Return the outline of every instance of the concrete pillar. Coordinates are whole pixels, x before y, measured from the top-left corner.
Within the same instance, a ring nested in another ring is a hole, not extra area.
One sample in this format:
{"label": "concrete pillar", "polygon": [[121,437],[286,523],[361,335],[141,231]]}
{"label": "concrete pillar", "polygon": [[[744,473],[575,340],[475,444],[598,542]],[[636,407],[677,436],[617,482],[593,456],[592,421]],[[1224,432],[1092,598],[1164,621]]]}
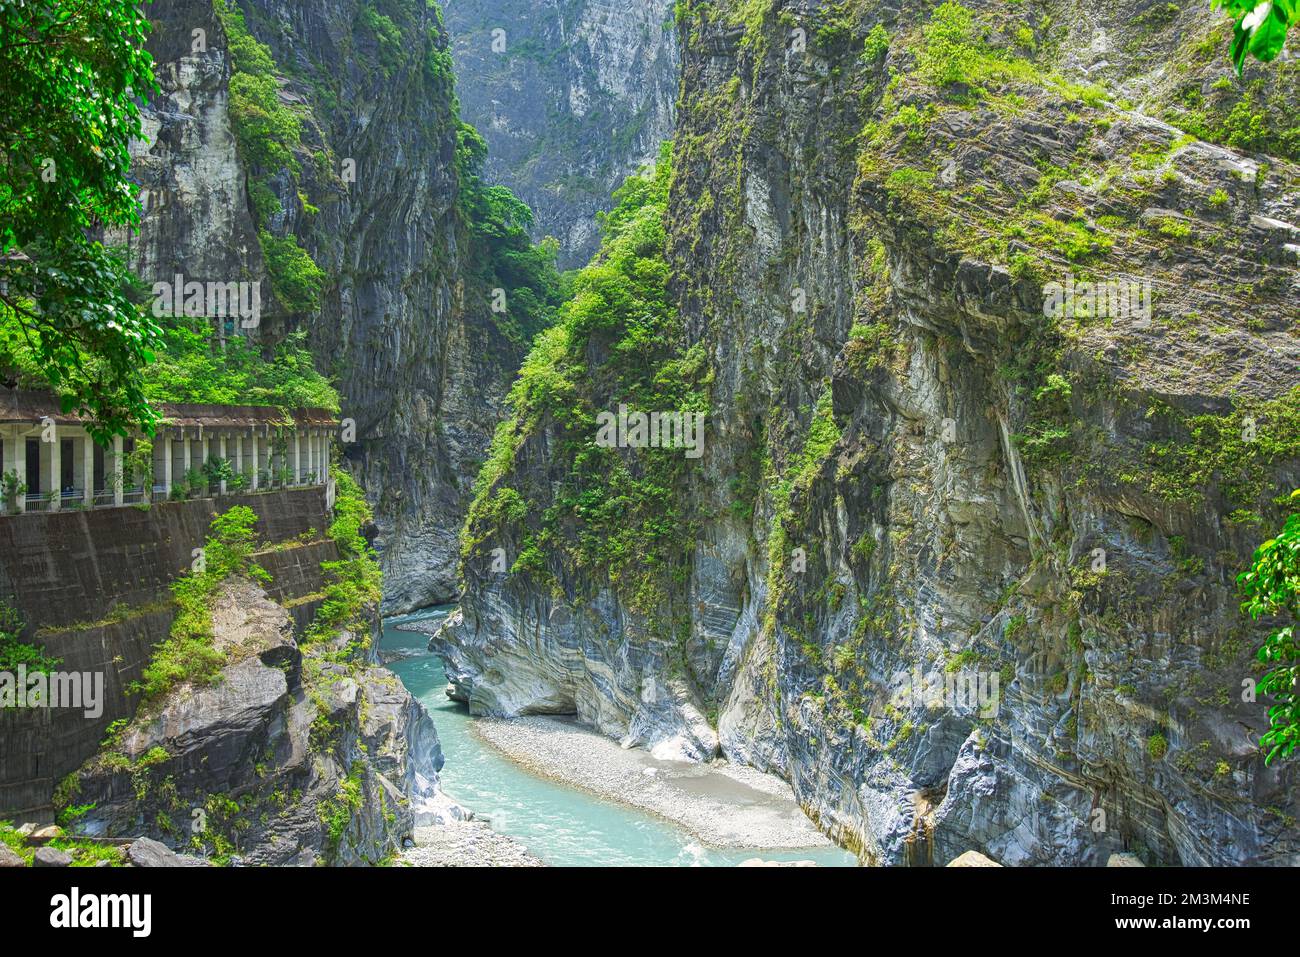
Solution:
{"label": "concrete pillar", "polygon": [[[25,485],[29,484],[27,474],[25,441],[18,426],[12,426],[4,437],[4,472],[13,472],[17,474],[19,482]],[[15,503],[16,511],[20,513],[25,511],[26,503],[26,492],[16,498]]]}
{"label": "concrete pillar", "polygon": [[243,436],[237,433],[233,437],[235,445],[234,464],[234,469],[236,474],[243,475]]}
{"label": "concrete pillar", "polygon": [[94,477],[94,440],[87,434],[82,437],[82,465],[83,501],[87,508],[93,506],[94,491],[93,487]]}
{"label": "concrete pillar", "polygon": [[297,485],[301,483],[303,473],[301,467],[301,444],[299,431],[295,428],[293,435],[293,477],[292,484]]}
{"label": "concrete pillar", "polygon": [[45,458],[48,480],[44,483],[47,495],[50,491],[55,493],[49,500],[49,510],[56,511],[61,508],[61,443],[57,427],[54,431],[54,442],[46,442],[42,441],[42,445],[47,447],[47,454]]}
{"label": "concrete pillar", "polygon": [[123,437],[119,436],[113,436],[113,461],[112,468],[113,484],[114,506],[123,506],[124,496]]}
{"label": "concrete pillar", "polygon": [[173,443],[170,431],[164,431],[161,438],[163,454],[163,466],[162,483],[164,487],[164,500],[169,500],[173,483]]}
{"label": "concrete pillar", "polygon": [[[153,492],[154,476],[152,470],[153,463],[152,442],[151,443],[151,453],[147,460],[150,471],[147,477],[141,475],[140,480],[142,495],[142,501],[145,503],[151,503],[153,499]],[[143,438],[138,438],[136,447],[139,451],[141,441],[147,441]]]}
{"label": "concrete pillar", "polygon": [[192,467],[192,454],[191,443],[186,432],[183,428],[181,431],[182,453],[182,479],[186,479]]}
{"label": "concrete pillar", "polygon": [[258,438],[255,426],[250,429],[252,439],[251,444],[251,468],[252,472],[251,489],[255,491],[259,489],[259,457]]}
{"label": "concrete pillar", "polygon": [[[196,467],[202,470],[210,458],[210,438],[203,434],[201,427],[200,429],[199,452],[200,458]],[[204,486],[205,493],[210,494],[210,487]]]}
{"label": "concrete pillar", "polygon": [[[223,433],[219,436],[218,445],[219,450],[218,453],[220,458],[224,461],[228,462],[227,449],[227,436]],[[227,492],[227,481],[223,478],[219,484],[219,494],[224,496]]]}

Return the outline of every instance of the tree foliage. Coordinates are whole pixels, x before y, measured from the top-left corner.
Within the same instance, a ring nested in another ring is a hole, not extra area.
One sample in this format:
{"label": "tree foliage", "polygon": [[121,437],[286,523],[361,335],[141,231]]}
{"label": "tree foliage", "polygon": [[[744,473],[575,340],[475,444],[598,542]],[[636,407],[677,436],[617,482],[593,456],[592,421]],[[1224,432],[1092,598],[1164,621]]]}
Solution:
{"label": "tree foliage", "polygon": [[[574,279],[571,297],[561,306],[556,324],[538,335],[508,398],[513,413],[497,430],[488,459],[477,480],[461,549],[466,560],[506,524],[529,522],[514,568],[545,574],[548,552],[560,551],[573,566],[602,570],[637,610],[651,611],[664,594],[662,576],[681,572],[690,550],[693,518],[681,485],[691,464],[678,448],[615,449],[597,444],[597,414],[627,404],[632,410],[691,413],[708,411],[707,363],[701,346],[687,347],[682,322],[669,294],[664,221],[672,170],[668,143],[654,172],[630,177],[614,195],[614,209],[599,218],[604,237],[599,253]],[[533,488],[521,491],[509,485],[515,457],[525,440],[538,429],[551,429],[554,464],[564,477],[548,505],[535,500]]]}
{"label": "tree foliage", "polygon": [[555,310],[564,298],[564,282],[556,267],[558,243],[550,237],[535,245],[528,234],[535,221],[531,209],[506,187],[485,185],[480,170],[487,154],[487,144],[472,126],[462,123],[458,132],[457,165],[460,186],[460,208],[477,247],[474,257],[479,278],[490,289],[502,289],[505,295],[505,312],[492,314],[505,334],[513,340],[526,343],[554,320]]}
{"label": "tree foliage", "polygon": [[275,346],[270,358],[265,358],[254,343],[237,334],[220,346],[212,342],[213,332],[206,318],[177,318],[173,327],[166,330],[157,363],[148,369],[145,386],[146,396],[153,401],[270,406],[288,409],[311,407],[339,411],[339,394],[316,369],[303,330],[291,334]]}
{"label": "tree foliage", "polygon": [[1270,62],[1278,56],[1285,44],[1289,28],[1300,20],[1300,0],[1214,0],[1214,6],[1224,10],[1236,18],[1230,54],[1238,73],[1242,72],[1247,53],[1263,62]]}
{"label": "tree foliage", "polygon": [[1300,620],[1300,489],[1292,493],[1291,501],[1296,510],[1287,518],[1279,534],[1265,542],[1256,550],[1251,567],[1238,578],[1239,584],[1246,599],[1242,607],[1255,621],[1265,616],[1281,618],[1285,623],[1270,635],[1258,652],[1259,660],[1272,668],[1257,685],[1257,691],[1270,694],[1277,702],[1269,709],[1270,729],[1261,739],[1261,746],[1268,752],[1266,761],[1270,763],[1278,756],[1287,757],[1300,745],[1300,649],[1297,643],[1296,623]]}
{"label": "tree foliage", "polygon": [[123,262],[92,237],[104,227],[134,227],[139,214],[133,186],[128,180],[130,139],[141,134],[138,102],[156,90],[152,59],[143,47],[148,23],[134,4],[105,0],[35,0],[23,4],[0,0],[0,378],[12,387],[17,377],[11,344],[19,341],[34,358],[44,379],[58,394],[64,409],[93,416],[99,435],[124,434],[133,424],[150,430],[156,419],[144,398],[140,372],[152,359],[158,326],[127,298],[129,275]]}

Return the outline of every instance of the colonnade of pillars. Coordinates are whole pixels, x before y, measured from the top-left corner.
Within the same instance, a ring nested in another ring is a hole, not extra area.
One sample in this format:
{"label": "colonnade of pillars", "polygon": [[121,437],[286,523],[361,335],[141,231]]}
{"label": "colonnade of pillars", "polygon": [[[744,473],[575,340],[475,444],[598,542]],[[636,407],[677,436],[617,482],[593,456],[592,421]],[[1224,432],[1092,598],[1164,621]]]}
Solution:
{"label": "colonnade of pillars", "polygon": [[232,478],[220,480],[220,493],[226,495],[232,482],[250,490],[257,490],[273,486],[294,486],[308,484],[325,484],[329,465],[331,433],[323,428],[294,429],[277,441],[269,430],[259,427],[237,429],[205,428],[162,428],[154,441],[154,491],[167,495],[194,470],[202,470],[210,460],[219,459],[229,463]]}
{"label": "colonnade of pillars", "polygon": [[[101,448],[81,426],[47,423],[0,425],[0,512],[123,505],[167,499],[179,485],[185,495],[194,493],[191,480],[197,475],[202,492],[213,492],[206,479],[211,475],[223,476],[215,484],[219,494],[242,490],[326,484],[330,461],[331,430],[316,427],[285,430],[279,438],[267,427],[211,428],[189,427],[162,427],[153,440],[152,482],[142,482],[145,463],[133,456],[137,440],[114,437],[110,444]],[[214,459],[224,460],[230,467],[209,472],[204,467]]]}

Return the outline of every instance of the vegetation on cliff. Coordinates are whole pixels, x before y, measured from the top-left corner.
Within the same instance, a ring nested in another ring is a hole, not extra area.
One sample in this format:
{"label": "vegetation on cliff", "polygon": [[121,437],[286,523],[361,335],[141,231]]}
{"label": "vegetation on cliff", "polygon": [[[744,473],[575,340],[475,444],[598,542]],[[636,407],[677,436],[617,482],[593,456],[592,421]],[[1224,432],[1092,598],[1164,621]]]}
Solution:
{"label": "vegetation on cliff", "polygon": [[[498,544],[493,536],[515,522],[527,529],[512,558],[513,569],[549,580],[552,561],[566,562],[604,576],[636,608],[645,612],[659,604],[664,576],[681,578],[691,546],[692,515],[679,487],[691,463],[678,448],[619,449],[597,445],[597,415],[626,405],[630,411],[706,413],[708,382],[702,350],[686,348],[681,320],[669,298],[664,216],[673,169],[667,145],[653,173],[630,177],[615,195],[615,207],[600,220],[604,235],[599,253],[575,278],[572,297],[561,306],[557,323],[539,335],[509,396],[511,415],[499,427],[476,486],[463,541],[462,558],[476,561]],[[512,475],[519,450],[541,431],[550,431],[551,468],[560,482],[554,496],[530,485],[515,487]]]}
{"label": "vegetation on cliff", "polygon": [[1258,653],[1258,659],[1270,669],[1258,685],[1258,690],[1271,695],[1277,702],[1269,709],[1270,729],[1260,741],[1270,763],[1277,757],[1289,757],[1300,744],[1300,636],[1296,631],[1300,618],[1300,489],[1291,495],[1292,511],[1280,532],[1257,548],[1251,567],[1238,578],[1246,600],[1242,607],[1254,621],[1265,618],[1281,621],[1282,625],[1270,634]]}
{"label": "vegetation on cliff", "polygon": [[[141,134],[139,103],[155,90],[152,59],[143,47],[148,23],[138,7],[109,0],[89,0],[75,4],[28,3],[0,5],[0,381],[11,387],[28,370],[57,393],[64,409],[92,416],[96,435],[124,434],[133,425],[150,426],[156,419],[144,395],[141,371],[152,358],[159,327],[128,300],[129,275],[122,261],[92,237],[102,226],[133,226],[139,219],[138,203],[129,176],[129,142]],[[19,343],[31,359],[14,355]]]}
{"label": "vegetation on cliff", "polygon": [[212,605],[220,585],[232,576],[242,576],[264,583],[270,580],[268,572],[251,559],[256,546],[254,530],[256,515],[248,506],[234,506],[211,520],[211,531],[190,572],[173,581],[171,592],[177,611],[168,639],[156,646],[139,682],[131,689],[141,695],[140,708],[146,710],[178,686],[188,683],[203,685],[214,681],[227,662],[226,655],[213,646]]}
{"label": "vegetation on cliff", "polygon": [[490,296],[490,316],[505,335],[515,343],[526,344],[555,320],[555,311],[566,295],[567,282],[556,269],[558,243],[550,237],[535,245],[528,235],[534,221],[532,211],[507,188],[484,183],[481,172],[488,148],[478,131],[462,122],[458,131],[457,162],[460,213],[470,231],[475,248],[471,257],[475,276]]}
{"label": "vegetation on cliff", "polygon": [[39,672],[48,673],[59,666],[60,660],[44,655],[42,650],[21,640],[25,624],[23,617],[19,611],[5,601],[0,600],[0,673],[16,674],[19,667],[25,667],[29,674]]}
{"label": "vegetation on cliff", "polygon": [[334,519],[327,532],[338,548],[340,559],[321,563],[325,578],[324,599],[306,635],[308,641],[328,640],[344,629],[351,630],[361,641],[368,642],[371,622],[367,617],[377,609],[382,598],[381,573],[375,553],[362,532],[373,520],[371,509],[360,486],[346,469],[333,466],[331,470],[336,489]]}
{"label": "vegetation on cliff", "polygon": [[165,330],[157,361],[146,370],[145,394],[151,402],[163,402],[273,406],[284,409],[323,408],[337,413],[341,407],[337,389],[317,370],[303,331],[290,334],[276,344],[268,361],[256,345],[243,336],[233,336],[220,345],[215,342],[211,322],[205,319],[178,318]]}
{"label": "vegetation on cliff", "polygon": [[251,35],[237,1],[213,0],[214,9],[228,35],[233,67],[230,82],[231,119],[242,159],[249,172],[249,193],[259,230],[258,238],[276,298],[289,313],[308,314],[318,309],[326,275],[292,233],[276,234],[266,226],[284,210],[273,188],[275,178],[286,175],[300,204],[307,206],[307,199],[297,191],[302,171],[298,155],[302,148],[302,117],[280,99],[280,80],[271,49]]}

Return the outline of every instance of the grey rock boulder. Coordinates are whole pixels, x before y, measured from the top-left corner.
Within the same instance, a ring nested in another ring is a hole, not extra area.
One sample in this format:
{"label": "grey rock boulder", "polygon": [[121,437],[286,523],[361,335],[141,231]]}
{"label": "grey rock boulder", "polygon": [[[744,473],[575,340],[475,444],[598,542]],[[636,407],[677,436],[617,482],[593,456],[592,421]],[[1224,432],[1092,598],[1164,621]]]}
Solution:
{"label": "grey rock boulder", "polygon": [[982,854],[973,850],[965,852],[949,863],[947,867],[1001,867],[1001,865]]}
{"label": "grey rock boulder", "polygon": [[6,844],[0,843],[0,869],[5,868],[25,867],[26,863],[22,857],[15,852]]}
{"label": "grey rock boulder", "polygon": [[190,856],[179,855],[162,843],[148,838],[141,838],[129,846],[126,853],[129,861],[133,866],[145,868],[172,867],[188,867],[207,866],[206,862]]}
{"label": "grey rock boulder", "polygon": [[33,860],[33,867],[47,868],[62,867],[68,867],[72,864],[73,858],[69,853],[48,847],[42,847],[35,852]]}
{"label": "grey rock boulder", "polygon": [[1142,862],[1135,854],[1125,852],[1123,853],[1113,853],[1108,859],[1106,867],[1143,867],[1145,866]]}
{"label": "grey rock boulder", "polygon": [[65,835],[63,829],[54,825],[48,825],[34,830],[26,835],[26,845],[36,847],[42,847]]}

